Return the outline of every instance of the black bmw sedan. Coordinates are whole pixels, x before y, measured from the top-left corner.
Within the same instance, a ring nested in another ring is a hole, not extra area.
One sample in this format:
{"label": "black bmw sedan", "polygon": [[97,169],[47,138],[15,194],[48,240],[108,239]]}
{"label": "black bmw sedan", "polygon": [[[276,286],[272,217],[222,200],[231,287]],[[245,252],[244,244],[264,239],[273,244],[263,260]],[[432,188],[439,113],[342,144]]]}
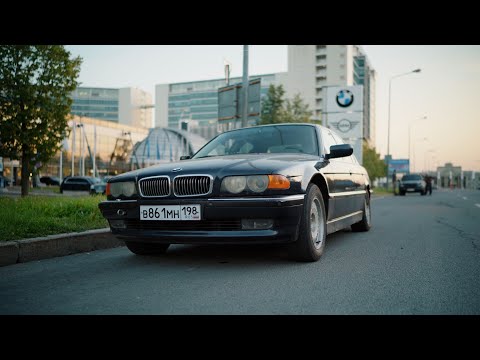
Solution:
{"label": "black bmw sedan", "polygon": [[370,199],[370,181],[367,172],[356,160],[351,146],[343,143],[340,137],[330,129],[314,124],[276,124],[234,130],[218,135],[191,157],[185,157],[182,161],[164,164],[129,172],[109,179],[107,186],[107,200],[98,204],[103,216],[108,220],[112,233],[124,241],[133,253],[141,255],[165,252],[170,244],[219,244],[286,243],[292,258],[299,261],[317,261],[324,251],[326,235],[349,226],[355,231],[369,231],[371,224]]}

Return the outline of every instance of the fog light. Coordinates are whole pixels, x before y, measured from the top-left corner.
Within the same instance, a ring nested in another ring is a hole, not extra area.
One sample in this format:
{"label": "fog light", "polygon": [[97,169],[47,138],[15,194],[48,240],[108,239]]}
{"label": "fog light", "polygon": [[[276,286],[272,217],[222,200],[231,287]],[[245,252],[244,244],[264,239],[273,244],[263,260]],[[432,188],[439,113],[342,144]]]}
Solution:
{"label": "fog light", "polygon": [[126,229],[126,225],[124,221],[125,220],[109,220],[109,221],[111,228],[116,229]]}
{"label": "fog light", "polygon": [[271,219],[242,219],[242,229],[245,230],[259,230],[270,229],[273,225],[273,220]]}

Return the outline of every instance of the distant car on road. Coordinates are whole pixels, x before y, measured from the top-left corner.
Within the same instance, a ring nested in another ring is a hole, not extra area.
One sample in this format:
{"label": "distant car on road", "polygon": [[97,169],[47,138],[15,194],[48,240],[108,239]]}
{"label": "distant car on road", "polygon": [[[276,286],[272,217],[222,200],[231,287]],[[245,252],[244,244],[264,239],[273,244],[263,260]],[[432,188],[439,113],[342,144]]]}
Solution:
{"label": "distant car on road", "polygon": [[102,181],[97,178],[89,176],[74,176],[65,178],[60,186],[60,193],[63,193],[65,191],[87,191],[92,194],[96,193],[95,189],[95,185],[100,183]]}
{"label": "distant car on road", "polygon": [[371,226],[370,197],[370,181],[367,171],[356,161],[351,145],[343,143],[342,138],[326,127],[310,124],[276,124],[232,130],[218,135],[192,156],[184,156],[183,161],[163,164],[121,174],[110,179],[107,184],[107,200],[98,204],[103,216],[108,220],[113,234],[124,240],[129,250],[136,254],[145,255],[165,252],[170,244],[221,244],[288,243],[290,256],[297,261],[317,261],[323,253],[327,234],[349,227],[355,231],[368,231]]}
{"label": "distant car on road", "polygon": [[421,175],[417,174],[408,174],[403,176],[399,183],[399,194],[403,196],[408,192],[411,193],[419,192],[422,196],[426,194],[426,183]]}
{"label": "distant car on road", "polygon": [[113,176],[105,176],[101,181],[93,185],[92,194],[101,194],[105,195],[106,193],[106,188],[108,179],[109,179]]}
{"label": "distant car on road", "polygon": [[49,186],[60,186],[60,180],[58,177],[50,176],[43,176],[41,177],[40,178],[40,182],[45,184]]}

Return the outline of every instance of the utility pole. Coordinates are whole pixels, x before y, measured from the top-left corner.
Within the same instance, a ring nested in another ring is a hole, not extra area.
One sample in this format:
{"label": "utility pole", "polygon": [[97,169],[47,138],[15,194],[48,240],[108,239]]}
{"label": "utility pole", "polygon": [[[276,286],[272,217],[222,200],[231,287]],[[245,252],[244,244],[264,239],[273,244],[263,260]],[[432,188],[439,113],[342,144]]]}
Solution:
{"label": "utility pole", "polygon": [[72,130],[73,128],[72,145],[71,156],[72,160],[71,169],[71,175],[73,178],[74,174],[74,165],[75,147],[75,143],[76,127],[76,123],[77,122],[73,121],[73,125]]}
{"label": "utility pole", "polygon": [[94,134],[93,159],[93,177],[96,177],[96,150],[97,140],[96,125],[94,125]]}
{"label": "utility pole", "polygon": [[249,50],[248,45],[244,45],[243,66],[243,80],[244,98],[242,116],[242,128],[247,127],[248,115],[248,88],[249,84],[248,75],[248,52]]}

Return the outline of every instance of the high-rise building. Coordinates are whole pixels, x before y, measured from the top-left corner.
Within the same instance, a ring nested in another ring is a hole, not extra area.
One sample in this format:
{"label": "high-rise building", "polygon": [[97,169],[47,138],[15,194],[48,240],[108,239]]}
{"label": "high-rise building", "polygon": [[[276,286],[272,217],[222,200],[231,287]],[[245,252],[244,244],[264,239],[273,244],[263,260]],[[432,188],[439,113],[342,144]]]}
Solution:
{"label": "high-rise building", "polygon": [[[215,80],[197,81],[156,85],[155,103],[156,111],[156,127],[169,127],[178,129],[182,129],[182,122],[188,122],[188,130],[209,139],[216,135],[217,130],[218,110],[218,89],[227,85],[224,79],[213,79]],[[285,84],[286,73],[278,73],[276,74],[256,75],[250,76],[250,79],[261,78],[261,97],[267,94],[270,84]],[[242,83],[242,78],[231,78],[229,84]]]}
{"label": "high-rise building", "polygon": [[375,120],[376,116],[375,109],[375,94],[376,74],[367,57],[363,52],[360,47],[354,45],[353,68],[353,85],[363,85],[364,89],[363,97],[364,105],[364,113],[363,130],[364,138],[371,146],[375,146]]}
{"label": "high-rise building", "polygon": [[72,93],[73,102],[71,111],[73,115],[82,116],[115,122],[120,124],[143,128],[151,128],[153,124],[152,109],[153,107],[151,94],[137,88],[122,88],[118,89],[110,88],[101,88],[79,87]]}
{"label": "high-rise building", "polygon": [[375,137],[375,98],[374,94],[375,88],[375,73],[362,49],[356,45],[288,45],[288,77],[286,83],[286,95],[290,98],[296,94],[300,95],[313,111],[315,120],[322,121],[322,111],[325,99],[325,86],[340,86],[363,85],[364,89],[364,124],[363,135],[370,145],[374,145]]}
{"label": "high-rise building", "polygon": [[[286,92],[286,98],[292,98],[298,93],[313,113],[313,119],[321,121],[326,86],[339,86],[364,85],[364,138],[369,144],[374,146],[375,136],[375,73],[362,49],[356,45],[288,45],[288,72],[254,76],[249,76],[250,80],[261,77],[261,97],[265,96],[270,84],[283,85]],[[208,139],[217,134],[218,108],[218,88],[225,86],[225,79],[210,80],[156,85],[155,96],[155,116],[156,126],[182,129],[182,123],[189,123],[189,131],[195,132]],[[232,78],[230,84],[241,83],[243,78]]]}

